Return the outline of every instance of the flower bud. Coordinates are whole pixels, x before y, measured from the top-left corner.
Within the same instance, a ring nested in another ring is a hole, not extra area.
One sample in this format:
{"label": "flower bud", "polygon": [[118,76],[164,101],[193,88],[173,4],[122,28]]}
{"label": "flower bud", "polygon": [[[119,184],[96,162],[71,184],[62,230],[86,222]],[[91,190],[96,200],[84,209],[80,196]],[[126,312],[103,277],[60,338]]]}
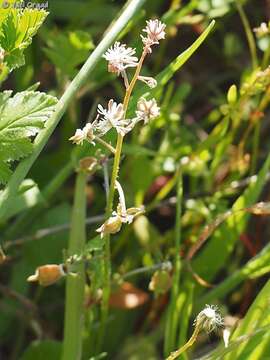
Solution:
{"label": "flower bud", "polygon": [[34,275],[29,276],[27,279],[28,282],[34,282],[38,281],[41,286],[47,286],[51,285],[55,283],[64,276],[66,275],[66,273],[64,269],[63,264],[58,265],[56,264],[51,264],[47,265],[44,265],[37,268]]}

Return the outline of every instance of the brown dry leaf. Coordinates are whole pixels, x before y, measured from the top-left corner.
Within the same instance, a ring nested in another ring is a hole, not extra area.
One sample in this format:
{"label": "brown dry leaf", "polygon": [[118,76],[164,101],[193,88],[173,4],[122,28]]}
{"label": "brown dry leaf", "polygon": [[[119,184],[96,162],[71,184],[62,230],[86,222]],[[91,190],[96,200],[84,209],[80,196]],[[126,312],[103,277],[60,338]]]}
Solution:
{"label": "brown dry leaf", "polygon": [[135,287],[135,286],[128,282],[124,282],[116,291],[112,293],[110,299],[109,303],[111,307],[113,307],[123,309],[133,309],[139,306],[141,306],[147,302],[149,298],[149,295],[145,292]]}

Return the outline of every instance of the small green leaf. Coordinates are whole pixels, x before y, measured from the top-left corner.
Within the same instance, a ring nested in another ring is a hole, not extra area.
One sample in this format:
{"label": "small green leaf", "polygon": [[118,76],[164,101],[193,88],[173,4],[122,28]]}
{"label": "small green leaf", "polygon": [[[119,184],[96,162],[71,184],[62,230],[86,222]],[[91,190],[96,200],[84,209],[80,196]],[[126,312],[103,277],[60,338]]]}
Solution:
{"label": "small green leaf", "polygon": [[34,36],[44,21],[48,14],[46,11],[37,9],[23,9],[25,10],[13,9],[11,6],[7,9],[0,9],[0,47],[5,51],[4,58],[4,62],[8,67],[10,71],[15,68],[24,65],[25,60],[24,59],[23,50],[31,44],[33,36]]}
{"label": "small green leaf", "polygon": [[25,91],[17,94],[13,97],[11,97],[12,93],[11,91],[5,91],[0,94],[0,139],[1,143],[0,154],[0,182],[6,183],[10,175],[9,167],[9,163],[13,161],[18,160],[27,156],[32,152],[33,145],[29,137],[35,136],[45,125],[44,124],[51,115],[54,110],[57,99],[44,93],[31,91]]}
{"label": "small green leaf", "polygon": [[100,235],[97,235],[97,236],[90,240],[86,245],[85,249],[87,252],[96,251],[102,250],[102,249],[104,245],[104,239],[101,239]]}

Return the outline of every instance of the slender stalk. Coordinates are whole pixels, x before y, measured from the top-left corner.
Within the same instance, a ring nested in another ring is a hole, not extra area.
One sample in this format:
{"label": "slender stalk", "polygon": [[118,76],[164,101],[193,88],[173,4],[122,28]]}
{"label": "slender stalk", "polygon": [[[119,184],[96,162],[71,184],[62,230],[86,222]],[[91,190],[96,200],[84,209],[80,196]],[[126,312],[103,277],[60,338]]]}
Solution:
{"label": "slender stalk", "polygon": [[88,80],[90,75],[103,54],[137,11],[143,4],[146,0],[131,0],[125,8],[120,16],[109,29],[101,42],[91,54],[88,59],[79,72],[70,84],[57,104],[56,109],[51,118],[47,121],[46,128],[38,134],[34,142],[34,150],[31,156],[22,161],[17,167],[5,189],[0,196],[0,219],[4,216],[8,207],[11,206],[12,199],[16,194],[18,188],[49,139],[72,100],[76,95],[78,91]]}
{"label": "slender stalk", "polygon": [[[105,247],[104,251],[105,255],[104,262],[104,284],[102,300],[101,307],[101,323],[98,337],[97,348],[97,352],[100,352],[104,338],[105,330],[106,323],[108,315],[108,309],[110,293],[111,266],[110,234],[105,235]],[[110,186],[107,204],[106,211],[106,218],[108,218],[112,212],[114,195],[115,191],[115,182],[117,178],[118,174],[122,147],[123,142],[123,138],[119,133],[118,135],[115,155]]]}
{"label": "slender stalk", "polygon": [[[84,310],[83,306],[84,300],[85,276],[84,265],[81,261],[77,266],[77,276],[68,275],[66,285],[66,298],[65,313],[64,336],[62,360],[80,360],[82,351],[82,338]],[[79,172],[76,181],[74,205],[73,206],[71,229],[70,235],[68,252],[69,256],[76,254],[80,255],[84,249],[86,238],[85,226],[86,214],[86,199],[85,190],[87,174],[83,172]]]}
{"label": "slender stalk", "polygon": [[95,139],[95,140],[106,148],[115,155],[116,152],[115,148],[101,138],[96,136]]}
{"label": "slender stalk", "polygon": [[237,0],[236,2],[236,6],[240,16],[241,20],[243,24],[247,39],[251,57],[253,70],[258,66],[258,60],[257,56],[256,45],[252,31],[247,17],[244,11],[242,6],[241,1]]}
{"label": "slender stalk", "polygon": [[177,189],[176,210],[175,233],[175,248],[174,271],[173,284],[171,294],[170,304],[169,304],[166,323],[165,333],[164,350],[166,356],[175,345],[176,341],[176,337],[179,319],[179,314],[175,311],[177,299],[179,292],[179,287],[181,267],[180,251],[181,237],[181,220],[183,193],[182,173],[181,173],[180,164],[177,171],[178,182],[177,180]]}
{"label": "slender stalk", "polygon": [[260,137],[261,123],[262,122],[258,121],[255,126],[253,135],[252,144],[252,158],[250,171],[250,175],[251,175],[255,174],[256,170],[257,163],[258,157],[259,147],[260,141]]}
{"label": "slender stalk", "polygon": [[194,331],[191,337],[185,345],[184,345],[180,348],[174,352],[173,352],[165,359],[168,360],[172,360],[176,359],[184,352],[190,347],[193,345],[196,340],[200,330],[200,325],[198,322],[195,327]]}
{"label": "slender stalk", "polygon": [[262,70],[263,70],[268,66],[270,57],[270,47],[269,45],[267,49],[264,53],[264,54],[261,66]]}
{"label": "slender stalk", "polygon": [[[102,301],[101,308],[101,324],[99,333],[97,346],[97,350],[100,351],[104,337],[106,323],[108,315],[108,309],[110,293],[111,264],[110,236],[108,233],[105,237],[105,243],[104,272],[104,284]],[[113,166],[111,179],[106,211],[106,218],[109,217],[113,209],[113,205],[115,190],[115,186],[118,175],[123,142],[124,137],[120,134],[118,134]],[[145,50],[144,50],[137,66],[133,77],[126,91],[123,103],[124,112],[124,116],[125,116],[133,89],[135,85],[141,70],[143,62],[147,53]]]}
{"label": "slender stalk", "polygon": [[172,265],[171,264],[168,260],[167,262],[163,262],[150,266],[143,267],[132,270],[126,273],[121,276],[122,279],[126,279],[137,275],[149,272],[153,272],[160,269],[170,269]]}

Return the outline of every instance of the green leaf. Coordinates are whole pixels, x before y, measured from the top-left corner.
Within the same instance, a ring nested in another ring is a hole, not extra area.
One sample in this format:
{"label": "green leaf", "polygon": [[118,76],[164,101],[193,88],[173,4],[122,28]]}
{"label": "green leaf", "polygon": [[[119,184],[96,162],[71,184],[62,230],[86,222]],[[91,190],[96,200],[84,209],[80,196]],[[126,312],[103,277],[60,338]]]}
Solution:
{"label": "green leaf", "polygon": [[[264,287],[260,292],[251,306],[247,313],[245,317],[237,328],[234,332],[231,338],[232,341],[235,340],[244,335],[251,335],[259,328],[266,326],[270,326],[270,309],[269,305],[270,291],[270,281],[268,281]],[[267,354],[269,357],[270,335],[269,329],[267,335],[264,339],[262,336],[257,336],[246,342],[237,347],[229,356],[224,357],[224,359],[229,360],[254,360],[267,359]],[[268,354],[265,353],[268,351]]]}
{"label": "green leaf", "polygon": [[[234,248],[235,244],[239,237],[246,227],[250,214],[246,214],[245,212],[239,212],[226,220],[215,232],[208,243],[207,243],[202,251],[194,261],[193,268],[202,278],[208,281],[212,279],[219,270],[223,267]],[[243,194],[235,202],[232,207],[232,211],[235,212],[240,209],[253,205],[257,200],[266,182],[266,176],[270,166],[270,155],[269,155],[257,177],[256,182],[252,182]],[[216,254],[220,254],[217,258]]]}
{"label": "green leaf", "polygon": [[5,183],[8,179],[11,173],[9,169],[10,162],[26,157],[32,152],[33,145],[29,138],[36,135],[45,125],[45,123],[54,110],[57,99],[44,93],[31,91],[25,91],[17,94],[13,97],[11,97],[12,93],[11,91],[5,91],[0,94],[0,140],[1,144],[0,153],[0,182]]}
{"label": "green leaf", "polygon": [[23,9],[25,10],[13,9],[11,6],[7,9],[0,8],[0,46],[5,51],[4,62],[8,67],[9,71],[24,64],[24,59],[23,50],[31,44],[33,36],[34,36],[44,21],[48,14],[46,11],[37,9]]}
{"label": "green leaf", "polygon": [[100,236],[101,235],[98,235],[92,239],[91,240],[87,242],[85,249],[88,252],[103,250],[101,249],[103,248],[105,243],[103,238],[102,240]]}
{"label": "green leaf", "polygon": [[9,218],[19,213],[28,208],[30,208],[40,203],[45,201],[37,185],[33,180],[29,179],[25,179],[21,185],[19,189],[18,194],[14,200],[12,206],[8,210],[5,215],[5,216],[2,221],[6,221]]}
{"label": "green leaf", "polygon": [[45,360],[50,359],[59,360],[61,357],[61,351],[62,347],[61,343],[56,341],[50,340],[46,340],[42,341],[36,341],[32,342],[21,358],[21,360]]}
{"label": "green leaf", "polygon": [[259,253],[245,264],[242,268],[237,270],[234,272],[218,285],[204,296],[199,298],[196,304],[198,310],[202,306],[207,303],[210,303],[214,300],[220,299],[226,295],[244,281],[248,279],[254,279],[264,275],[270,272],[270,243],[264,247],[260,253]]}
{"label": "green leaf", "polygon": [[56,33],[54,32],[46,34],[48,47],[45,51],[48,57],[61,72],[71,77],[76,74],[76,67],[85,61],[89,55],[89,51],[94,48],[90,35],[86,32],[82,31],[77,31],[62,33]]}

